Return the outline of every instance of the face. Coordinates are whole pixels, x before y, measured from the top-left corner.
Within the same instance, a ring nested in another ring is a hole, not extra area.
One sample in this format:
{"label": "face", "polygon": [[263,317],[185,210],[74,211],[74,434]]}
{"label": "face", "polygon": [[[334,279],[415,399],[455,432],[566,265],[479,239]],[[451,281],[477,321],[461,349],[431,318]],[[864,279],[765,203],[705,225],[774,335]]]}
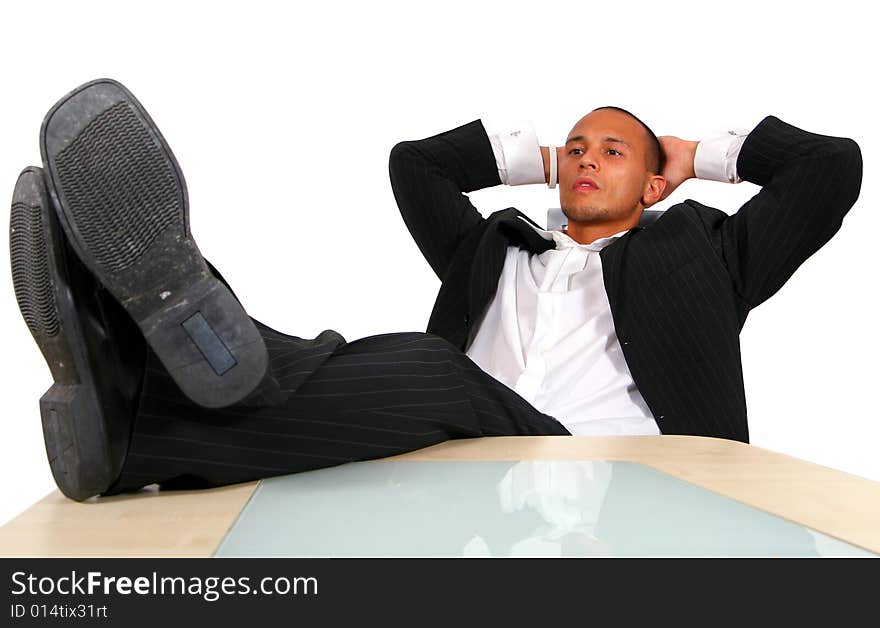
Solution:
{"label": "face", "polygon": [[570,223],[624,225],[637,222],[643,208],[655,201],[650,183],[654,174],[648,171],[646,158],[649,138],[643,127],[629,115],[613,110],[596,110],[578,121],[569,134],[558,165],[559,190],[561,206]]}

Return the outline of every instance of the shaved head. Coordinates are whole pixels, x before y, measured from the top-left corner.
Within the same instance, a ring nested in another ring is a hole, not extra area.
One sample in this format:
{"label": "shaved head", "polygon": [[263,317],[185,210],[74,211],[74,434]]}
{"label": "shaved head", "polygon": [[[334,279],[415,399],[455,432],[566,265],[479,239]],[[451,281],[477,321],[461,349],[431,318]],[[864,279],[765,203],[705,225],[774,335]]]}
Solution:
{"label": "shaved head", "polygon": [[622,108],[615,106],[603,106],[592,110],[594,111],[610,109],[623,113],[638,122],[645,132],[647,141],[646,152],[646,156],[647,166],[650,171],[656,174],[660,174],[665,166],[665,158],[658,139],[654,132],[640,119],[630,112]]}

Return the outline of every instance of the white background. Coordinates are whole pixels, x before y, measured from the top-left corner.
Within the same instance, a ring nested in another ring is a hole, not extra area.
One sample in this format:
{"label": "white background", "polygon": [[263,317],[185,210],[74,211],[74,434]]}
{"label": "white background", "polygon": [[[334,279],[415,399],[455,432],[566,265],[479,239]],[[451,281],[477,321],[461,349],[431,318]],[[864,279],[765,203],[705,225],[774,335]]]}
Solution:
{"label": "white background", "polygon": [[[155,2],[3,3],[0,44],[0,183],[8,200],[20,169],[39,162],[38,133],[43,114],[66,92],[93,78],[108,76],[124,82],[145,105],[173,148],[188,180],[193,231],[204,254],[220,268],[254,317],[289,333],[310,337],[329,327],[352,339],[375,333],[424,329],[439,284],[402,224],[388,183],[387,155],[394,142],[428,136],[483,116],[503,125],[532,120],[543,143],[559,142],[578,118],[597,105],[616,104],[634,111],[658,132],[696,139],[735,124],[752,126],[769,113],[814,132],[853,137],[863,149],[865,172],[861,196],[836,237],[802,267],[778,294],[751,314],[741,337],[752,444],[880,481],[877,363],[880,347],[876,310],[878,205],[876,156],[880,142],[875,70],[870,65],[879,58],[875,23],[857,3],[759,2],[663,2],[541,2],[327,3],[174,3]],[[51,384],[50,374],[17,309],[5,252],[0,275],[2,418],[0,422],[0,522],[10,519],[53,488],[40,428],[38,398]],[[515,205],[540,222],[557,197],[544,187],[482,190],[471,197],[484,213]],[[689,198],[733,212],[758,188],[693,181],[682,186],[663,206]]]}

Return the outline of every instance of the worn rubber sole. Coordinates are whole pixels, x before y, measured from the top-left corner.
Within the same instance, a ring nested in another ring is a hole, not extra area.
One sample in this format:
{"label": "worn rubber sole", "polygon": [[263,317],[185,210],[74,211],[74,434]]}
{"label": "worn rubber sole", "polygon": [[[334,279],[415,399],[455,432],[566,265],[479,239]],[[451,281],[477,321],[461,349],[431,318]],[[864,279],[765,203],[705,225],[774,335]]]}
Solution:
{"label": "worn rubber sole", "polygon": [[67,280],[61,230],[46,194],[42,171],[38,168],[27,168],[21,173],[14,189],[10,220],[10,250],[14,289],[21,312],[52,373],[54,383],[39,401],[46,450],[53,476],[62,494],[79,502],[106,490],[119,474],[119,461],[114,461],[110,453],[108,426],[91,371],[82,329],[78,320]]}
{"label": "worn rubber sole", "polygon": [[268,361],[264,340],[235,297],[209,270],[189,230],[188,199],[183,175],[167,143],[143,107],[126,88],[113,80],[101,79],[81,86],[63,98],[48,112],[41,129],[41,148],[48,189],[69,240],[80,259],[134,319],[151,347],[183,392],[198,405],[221,408],[238,402],[254,390],[265,375]]}

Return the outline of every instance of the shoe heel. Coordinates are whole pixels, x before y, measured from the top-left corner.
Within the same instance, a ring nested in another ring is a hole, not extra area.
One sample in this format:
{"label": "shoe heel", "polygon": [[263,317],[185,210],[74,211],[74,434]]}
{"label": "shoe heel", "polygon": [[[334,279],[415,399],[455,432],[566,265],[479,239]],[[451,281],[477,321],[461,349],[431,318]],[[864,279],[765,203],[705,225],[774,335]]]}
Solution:
{"label": "shoe heel", "polygon": [[266,347],[260,334],[237,300],[223,284],[211,277],[190,285],[181,293],[169,296],[167,304],[160,310],[141,322],[141,329],[158,357],[185,394],[196,403],[209,408],[229,406],[242,400],[258,386],[266,373],[268,361]]}
{"label": "shoe heel", "polygon": [[[112,481],[105,435],[93,430],[97,424],[94,420],[95,413],[100,411],[96,406],[96,401],[85,386],[77,384],[59,384],[55,383],[40,399],[40,410],[46,450],[53,476],[61,492],[70,499],[81,501],[105,491]],[[83,428],[91,425],[92,430]]]}

